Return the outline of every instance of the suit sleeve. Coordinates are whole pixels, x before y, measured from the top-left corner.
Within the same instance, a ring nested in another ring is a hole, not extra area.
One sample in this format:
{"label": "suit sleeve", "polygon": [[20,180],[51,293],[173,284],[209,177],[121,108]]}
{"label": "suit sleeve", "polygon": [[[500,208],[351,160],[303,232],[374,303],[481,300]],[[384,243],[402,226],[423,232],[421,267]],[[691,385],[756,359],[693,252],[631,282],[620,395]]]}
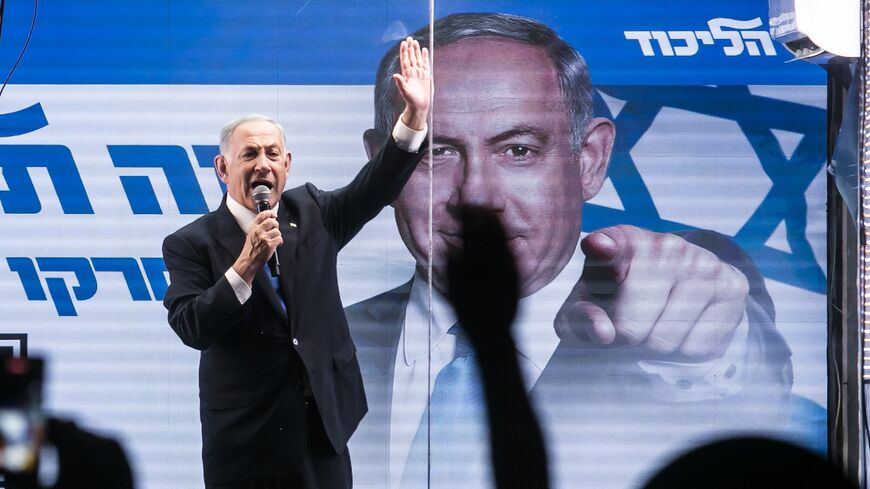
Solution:
{"label": "suit sleeve", "polygon": [[168,322],[184,344],[199,350],[207,349],[225,332],[240,322],[249,306],[240,303],[227,279],[223,274],[215,281],[208,258],[200,254],[185,237],[176,233],[167,237],[163,244],[163,258],[170,275],[170,285],[164,298],[164,304],[168,311]]}
{"label": "suit sleeve", "polygon": [[764,279],[752,260],[739,246],[730,239],[716,232],[704,230],[676,233],[691,243],[706,249],[742,272],[747,279],[750,288],[746,312],[749,322],[749,347],[747,363],[753,370],[748,378],[757,380],[760,376],[780,384],[787,389],[791,389],[792,379],[791,352],[784,338],[777,328],[775,322],[776,316],[774,303],[765,286]]}
{"label": "suit sleeve", "polygon": [[426,153],[426,143],[416,152],[408,152],[399,148],[392,137],[388,137],[376,156],[369,161],[348,185],[330,192],[325,192],[317,189],[309,183],[307,188],[314,196],[320,206],[324,222],[341,248],[357,234],[364,224],[376,216],[382,208],[396,200],[421,159]]}

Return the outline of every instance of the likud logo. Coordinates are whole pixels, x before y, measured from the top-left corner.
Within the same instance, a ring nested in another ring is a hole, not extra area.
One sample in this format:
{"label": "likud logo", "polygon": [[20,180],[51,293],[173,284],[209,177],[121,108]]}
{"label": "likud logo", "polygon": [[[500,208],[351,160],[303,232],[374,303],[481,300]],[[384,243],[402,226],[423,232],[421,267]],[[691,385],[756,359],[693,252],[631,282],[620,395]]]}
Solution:
{"label": "likud logo", "polygon": [[776,56],[777,52],[769,32],[765,29],[757,29],[763,25],[760,17],[746,21],[724,18],[714,18],[707,22],[708,30],[638,31],[624,31],[625,38],[637,42],[644,56],[669,56],[688,57],[697,55],[703,45],[722,49],[725,55],[731,57],[747,54],[751,56]]}

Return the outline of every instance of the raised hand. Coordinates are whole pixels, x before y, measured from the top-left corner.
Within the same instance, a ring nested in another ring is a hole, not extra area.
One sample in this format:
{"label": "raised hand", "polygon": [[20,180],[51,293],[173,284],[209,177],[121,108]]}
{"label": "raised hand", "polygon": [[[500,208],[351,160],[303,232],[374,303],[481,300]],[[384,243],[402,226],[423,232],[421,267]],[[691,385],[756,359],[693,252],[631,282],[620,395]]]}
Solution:
{"label": "raised hand", "polygon": [[539,424],[524,385],[510,328],[517,311],[520,291],[517,269],[514,258],[506,242],[506,234],[497,212],[482,207],[464,206],[460,209],[462,232],[461,244],[449,250],[447,263],[448,269],[448,295],[457,315],[475,349],[487,406],[495,486],[499,489],[547,489],[549,485],[546,452]]}
{"label": "raised hand", "polygon": [[400,93],[405,103],[405,108],[401,116],[403,123],[414,130],[423,130],[426,126],[426,120],[431,103],[431,74],[428,49],[421,48],[418,41],[409,37],[401,42],[399,55],[401,74],[394,74],[393,78]]}
{"label": "raised hand", "polygon": [[[480,346],[503,344],[510,339],[510,327],[516,314],[519,298],[519,280],[515,261],[506,243],[505,232],[497,214],[485,208],[464,205],[460,212],[462,225],[462,241],[459,248],[451,249],[448,258],[448,296],[456,311],[457,318],[464,327],[473,343]],[[507,353],[514,355],[512,346]]]}
{"label": "raised hand", "polygon": [[627,343],[656,354],[677,354],[689,360],[703,360],[722,357],[744,315],[749,287],[747,279],[741,272],[712,253],[673,234],[656,233],[631,226],[614,226],[590,234],[581,243],[586,259],[583,275],[563,305],[555,321],[556,332],[564,339],[578,339],[600,344]]}

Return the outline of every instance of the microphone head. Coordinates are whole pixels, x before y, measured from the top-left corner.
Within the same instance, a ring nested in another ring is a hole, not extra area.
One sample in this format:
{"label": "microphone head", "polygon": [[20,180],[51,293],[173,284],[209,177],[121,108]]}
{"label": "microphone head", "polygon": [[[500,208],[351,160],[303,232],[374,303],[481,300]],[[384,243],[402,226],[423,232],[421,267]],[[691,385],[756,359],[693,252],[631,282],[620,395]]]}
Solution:
{"label": "microphone head", "polygon": [[264,203],[264,202],[268,204],[270,198],[271,192],[269,188],[265,185],[258,185],[253,189],[252,196],[254,201],[259,204]]}

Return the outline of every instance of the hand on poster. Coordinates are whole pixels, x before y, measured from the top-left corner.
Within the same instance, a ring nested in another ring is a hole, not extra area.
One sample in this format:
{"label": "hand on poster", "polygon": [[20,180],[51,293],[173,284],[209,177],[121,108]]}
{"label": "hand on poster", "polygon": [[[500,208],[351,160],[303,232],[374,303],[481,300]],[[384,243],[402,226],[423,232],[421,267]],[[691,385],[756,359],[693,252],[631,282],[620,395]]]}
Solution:
{"label": "hand on poster", "polygon": [[689,360],[704,360],[718,358],[723,355],[743,317],[749,288],[748,280],[741,272],[712,253],[674,234],[658,233],[626,225],[606,228],[590,234],[580,242],[586,259],[582,276],[567,298],[555,320],[555,325],[560,337],[585,340],[604,345],[627,343],[656,354],[677,354]]}
{"label": "hand on poster", "polygon": [[393,79],[405,103],[405,108],[401,116],[402,123],[417,131],[425,129],[427,116],[431,101],[431,89],[430,85],[431,77],[428,48],[421,48],[418,41],[409,37],[401,42],[399,58],[401,69],[401,74],[394,74]]}

